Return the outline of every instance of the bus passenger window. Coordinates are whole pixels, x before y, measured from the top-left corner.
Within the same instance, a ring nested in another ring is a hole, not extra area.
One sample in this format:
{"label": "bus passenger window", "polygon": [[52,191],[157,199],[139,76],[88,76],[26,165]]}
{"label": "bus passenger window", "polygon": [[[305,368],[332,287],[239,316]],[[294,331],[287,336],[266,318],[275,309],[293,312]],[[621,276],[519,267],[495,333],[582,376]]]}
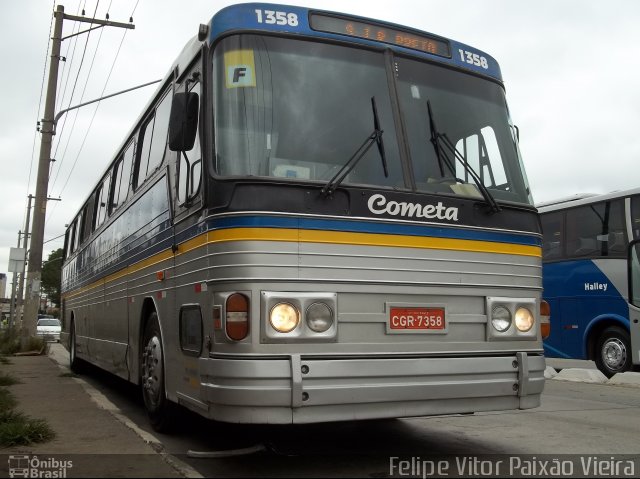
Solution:
{"label": "bus passenger window", "polygon": [[104,221],[107,217],[107,208],[109,193],[111,176],[108,175],[101,184],[98,189],[96,193],[95,199],[94,214],[94,230],[98,228]]}
{"label": "bus passenger window", "polygon": [[109,212],[113,211],[123,204],[127,197],[129,188],[129,183],[133,154],[133,143],[132,141],[123,155],[118,161],[114,169],[114,176],[112,181],[113,187],[112,201],[111,203]]}
{"label": "bus passenger window", "polygon": [[631,198],[631,225],[632,229],[633,239],[640,239],[640,196],[635,196]]}
{"label": "bus passenger window", "polygon": [[627,242],[624,223],[623,201],[619,200],[589,205],[568,210],[567,217],[567,256],[582,258],[612,256],[624,256],[626,252],[626,246]]}
{"label": "bus passenger window", "polygon": [[541,219],[543,232],[543,260],[551,260],[561,258],[563,255],[563,212],[551,213],[541,215]]}
{"label": "bus passenger window", "polygon": [[168,92],[151,116],[146,121],[141,129],[139,137],[137,160],[135,171],[134,189],[137,189],[148,177],[152,175],[163,162],[167,140],[169,118],[172,100],[171,92]]}

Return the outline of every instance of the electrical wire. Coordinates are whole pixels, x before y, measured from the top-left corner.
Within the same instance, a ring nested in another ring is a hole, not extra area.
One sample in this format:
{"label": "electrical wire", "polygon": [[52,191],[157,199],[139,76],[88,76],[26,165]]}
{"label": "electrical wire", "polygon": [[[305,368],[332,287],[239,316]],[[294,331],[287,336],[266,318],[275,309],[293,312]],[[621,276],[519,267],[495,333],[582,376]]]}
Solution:
{"label": "electrical wire", "polygon": [[[46,70],[48,63],[49,55],[49,51],[51,47],[51,34],[53,27],[54,14],[52,13],[49,31],[47,38],[47,47],[45,56],[39,101],[38,105],[37,122],[39,124],[40,115],[42,106],[42,102],[46,75]],[[32,148],[31,162],[29,170],[27,190],[26,195],[28,198],[35,157],[35,152],[36,142],[39,130],[38,127],[34,133]],[[25,224],[26,220],[27,212],[25,207],[25,215],[22,223]],[[55,0],[53,0],[52,8],[52,12],[55,12]]]}
{"label": "electrical wire", "polygon": [[[98,101],[87,129],[84,136],[79,150],[77,154],[71,169],[63,186],[60,192],[60,197],[65,189],[69,182],[72,174],[79,159],[92,126],[99,108],[101,101]],[[122,47],[128,31],[129,30],[125,29],[118,48],[108,74],[106,79],[100,96],[103,97],[106,90]],[[139,0],[138,0],[130,17],[132,17],[138,4]]]}
{"label": "electrical wire", "polygon": [[[71,106],[80,75],[81,73],[85,58],[89,41],[92,31],[88,31],[84,46],[79,68],[76,76],[69,101],[68,108]],[[66,156],[66,152],[76,124],[79,112],[76,110],[70,132],[59,164],[57,170],[51,189],[55,187],[56,182],[63,163]],[[86,89],[93,64],[102,35],[102,29],[91,64],[80,99],[78,103],[82,102]],[[100,0],[97,1],[92,20],[95,19],[100,1]]]}

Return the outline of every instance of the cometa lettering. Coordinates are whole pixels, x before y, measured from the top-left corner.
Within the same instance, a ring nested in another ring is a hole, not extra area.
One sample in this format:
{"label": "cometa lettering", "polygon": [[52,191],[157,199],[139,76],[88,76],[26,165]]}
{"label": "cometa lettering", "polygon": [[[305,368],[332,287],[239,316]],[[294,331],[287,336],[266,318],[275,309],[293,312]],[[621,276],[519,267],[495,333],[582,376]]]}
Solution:
{"label": "cometa lettering", "polygon": [[380,194],[373,194],[368,201],[368,207],[371,212],[377,215],[386,214],[393,216],[400,216],[412,218],[438,219],[441,220],[458,221],[458,207],[446,207],[442,202],[438,202],[437,205],[429,204],[410,203],[404,202],[388,201],[384,195]]}

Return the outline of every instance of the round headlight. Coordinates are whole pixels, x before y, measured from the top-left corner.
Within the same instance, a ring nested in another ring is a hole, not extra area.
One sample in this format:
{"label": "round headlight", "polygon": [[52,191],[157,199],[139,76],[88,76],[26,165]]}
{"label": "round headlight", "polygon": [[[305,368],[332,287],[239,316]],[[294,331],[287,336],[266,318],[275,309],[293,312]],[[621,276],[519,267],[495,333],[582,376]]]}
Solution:
{"label": "round headlight", "polygon": [[511,325],[511,320],[512,320],[510,311],[506,307],[502,306],[498,306],[493,309],[492,314],[491,321],[494,328],[499,332],[504,332],[508,330]]}
{"label": "round headlight", "polygon": [[330,307],[320,301],[309,306],[306,311],[306,321],[309,328],[315,332],[322,333],[328,330],[333,325],[333,313]]}
{"label": "round headlight", "polygon": [[288,333],[295,329],[299,322],[299,312],[295,307],[287,303],[280,303],[272,308],[270,315],[270,324],[275,330],[281,333]]}
{"label": "round headlight", "polygon": [[527,332],[533,327],[535,320],[533,315],[529,309],[521,307],[516,310],[515,317],[515,325],[517,329],[521,332]]}

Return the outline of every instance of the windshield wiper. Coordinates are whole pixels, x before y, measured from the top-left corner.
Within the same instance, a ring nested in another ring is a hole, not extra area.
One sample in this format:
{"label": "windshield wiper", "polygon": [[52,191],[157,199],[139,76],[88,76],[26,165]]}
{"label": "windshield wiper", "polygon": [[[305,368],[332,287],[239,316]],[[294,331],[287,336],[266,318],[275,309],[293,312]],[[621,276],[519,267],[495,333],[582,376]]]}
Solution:
{"label": "windshield wiper", "polygon": [[380,129],[380,124],[374,95],[371,100],[374,124],[374,130],[365,140],[349,159],[329,181],[324,187],[321,192],[324,196],[329,196],[335,191],[357,164],[365,155],[374,143],[376,143],[380,155],[385,177],[389,177],[385,150],[382,136],[384,131]]}
{"label": "windshield wiper", "polygon": [[439,133],[436,127],[433,113],[429,99],[427,105],[430,127],[431,141],[434,146],[439,163],[442,176],[444,177],[443,160],[457,182],[465,183],[455,177],[455,160],[453,163],[445,151],[440,145],[444,145],[458,162],[462,165],[466,172],[474,181],[491,210],[496,213],[501,211],[501,208],[475,171],[468,163],[463,156],[452,143],[446,134]]}

